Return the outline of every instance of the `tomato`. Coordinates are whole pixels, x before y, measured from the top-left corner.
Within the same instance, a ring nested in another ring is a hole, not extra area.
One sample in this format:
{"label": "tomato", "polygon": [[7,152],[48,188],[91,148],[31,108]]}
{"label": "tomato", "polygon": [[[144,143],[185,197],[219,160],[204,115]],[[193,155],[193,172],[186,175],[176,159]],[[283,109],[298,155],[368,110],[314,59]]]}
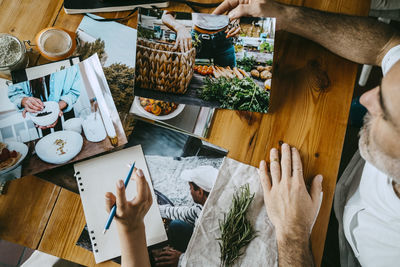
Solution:
{"label": "tomato", "polygon": [[157,116],[160,115],[162,110],[160,109],[162,108],[157,105],[153,105],[152,108],[152,113]]}

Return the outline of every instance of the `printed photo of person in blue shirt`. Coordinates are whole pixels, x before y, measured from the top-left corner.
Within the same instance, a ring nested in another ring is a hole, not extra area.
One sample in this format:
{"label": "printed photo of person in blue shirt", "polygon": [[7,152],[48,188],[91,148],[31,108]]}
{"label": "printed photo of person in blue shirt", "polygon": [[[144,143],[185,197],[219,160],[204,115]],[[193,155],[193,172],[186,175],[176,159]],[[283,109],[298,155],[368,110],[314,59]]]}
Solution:
{"label": "printed photo of person in blue shirt", "polygon": [[[58,102],[60,111],[59,117],[64,116],[68,113],[73,117],[73,115],[71,115],[73,106],[76,102],[80,95],[80,92],[83,87],[82,80],[78,64],[67,69],[59,71],[41,78],[16,84],[9,87],[8,96],[11,102],[15,104],[22,113],[23,117],[25,117],[27,112],[35,113],[41,111],[44,107],[43,102],[50,101]],[[38,126],[39,128],[44,129],[53,128],[58,124],[58,120],[50,125],[44,127]]]}

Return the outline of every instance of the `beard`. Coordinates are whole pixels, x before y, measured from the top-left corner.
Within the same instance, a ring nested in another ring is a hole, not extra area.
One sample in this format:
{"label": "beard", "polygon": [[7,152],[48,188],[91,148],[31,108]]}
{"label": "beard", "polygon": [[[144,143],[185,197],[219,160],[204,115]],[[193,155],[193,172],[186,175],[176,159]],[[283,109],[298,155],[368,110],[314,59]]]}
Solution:
{"label": "beard", "polygon": [[364,118],[364,124],[360,131],[359,136],[360,136],[359,143],[359,147],[361,156],[368,162],[381,171],[388,175],[396,184],[400,184],[400,159],[394,158],[386,154],[374,141],[371,137],[371,129],[372,119],[371,114],[367,113]]}

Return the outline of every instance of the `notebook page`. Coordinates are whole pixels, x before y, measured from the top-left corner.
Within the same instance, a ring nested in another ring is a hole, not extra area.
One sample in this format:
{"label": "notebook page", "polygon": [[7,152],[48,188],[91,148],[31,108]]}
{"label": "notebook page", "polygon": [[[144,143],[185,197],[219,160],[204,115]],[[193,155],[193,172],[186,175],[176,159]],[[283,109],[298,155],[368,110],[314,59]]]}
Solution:
{"label": "notebook page", "polygon": [[[141,147],[142,146],[135,146],[79,163],[74,165],[77,180],[86,220],[91,240],[96,263],[98,263],[120,256],[121,252],[117,230],[115,221],[113,221],[109,230],[103,235],[104,227],[108,218],[108,214],[105,209],[105,203],[104,196],[106,192],[116,193],[116,183],[120,178],[124,181],[129,171],[129,165],[136,161],[136,167],[142,169],[151,190],[152,196],[154,201],[150,209],[144,219],[146,233],[147,245],[150,246],[161,242],[167,240],[165,229],[161,217],[147,167]],[[135,181],[131,180],[126,190],[127,200],[130,200],[137,195]]]}

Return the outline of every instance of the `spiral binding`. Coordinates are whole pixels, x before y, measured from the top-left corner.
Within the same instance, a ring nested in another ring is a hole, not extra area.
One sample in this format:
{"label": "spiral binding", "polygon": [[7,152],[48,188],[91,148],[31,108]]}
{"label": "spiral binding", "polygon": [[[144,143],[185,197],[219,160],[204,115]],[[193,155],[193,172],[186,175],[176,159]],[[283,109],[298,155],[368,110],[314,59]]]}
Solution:
{"label": "spiral binding", "polygon": [[[93,251],[98,254],[97,243],[93,241],[96,239],[93,230],[89,231],[89,229],[88,228],[88,233],[90,237],[93,248]],[[82,181],[82,177],[79,176],[80,174],[79,170],[78,172],[74,173],[74,177],[77,179],[78,187],[79,187],[81,192],[85,191],[84,190]]]}

